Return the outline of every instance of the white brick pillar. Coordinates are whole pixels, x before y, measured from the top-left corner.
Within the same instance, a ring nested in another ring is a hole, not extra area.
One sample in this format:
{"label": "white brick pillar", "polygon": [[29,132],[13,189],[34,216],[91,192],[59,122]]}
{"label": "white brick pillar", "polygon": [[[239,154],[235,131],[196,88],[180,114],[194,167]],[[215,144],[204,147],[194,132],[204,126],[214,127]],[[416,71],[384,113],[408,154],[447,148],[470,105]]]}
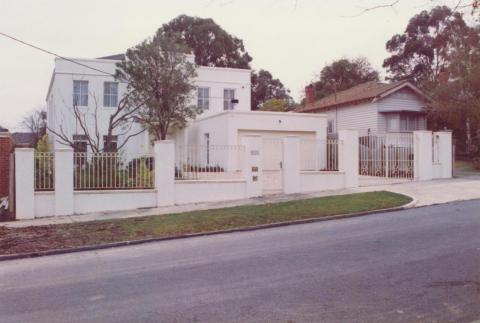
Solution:
{"label": "white brick pillar", "polygon": [[61,148],[55,150],[54,163],[54,178],[55,200],[55,215],[57,216],[74,214],[74,198],[73,175],[73,152],[72,148]]}
{"label": "white brick pillar", "polygon": [[246,198],[257,197],[262,196],[263,192],[263,180],[262,165],[263,151],[262,144],[263,144],[261,136],[250,135],[252,136],[246,136],[242,138],[242,145],[245,146],[245,149],[243,161],[243,174],[246,181]]}
{"label": "white brick pillar", "polygon": [[339,151],[338,161],[339,171],[345,172],[345,187],[350,188],[359,187],[359,136],[357,130],[339,130],[338,133],[338,139]]}
{"label": "white brick pillar", "polygon": [[15,193],[16,205],[15,209],[16,215],[16,219],[33,219],[35,214],[34,209],[34,148],[17,148],[15,151]]}
{"label": "white brick pillar", "polygon": [[433,159],[432,136],[432,131],[413,131],[414,141],[414,174],[415,180],[423,181],[426,180],[431,180],[433,177]]}
{"label": "white brick pillar", "polygon": [[173,141],[169,140],[162,140],[160,141],[155,141],[154,146],[155,170],[155,186],[157,193],[157,207],[175,205],[175,146]]}
{"label": "white brick pillar", "polygon": [[438,136],[439,152],[439,161],[441,165],[441,175],[440,173],[441,178],[451,178],[452,176],[453,159],[452,142],[452,131],[440,131],[434,133],[434,136]]}
{"label": "white brick pillar", "polygon": [[298,136],[288,136],[283,139],[283,165],[282,169],[283,183],[283,192],[286,194],[292,194],[300,192],[300,140]]}

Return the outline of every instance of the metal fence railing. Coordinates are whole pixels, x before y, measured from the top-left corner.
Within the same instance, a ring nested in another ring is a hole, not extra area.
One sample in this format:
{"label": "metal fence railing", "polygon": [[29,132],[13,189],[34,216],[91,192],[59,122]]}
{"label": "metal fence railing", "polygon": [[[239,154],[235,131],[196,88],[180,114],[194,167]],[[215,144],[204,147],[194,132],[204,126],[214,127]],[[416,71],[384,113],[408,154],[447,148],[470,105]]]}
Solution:
{"label": "metal fence railing", "polygon": [[154,188],[154,157],[151,155],[138,155],[118,153],[82,153],[76,152],[73,157],[74,171],[74,190],[112,190],[135,189],[150,189]]}
{"label": "metal fence railing", "polygon": [[178,180],[191,180],[214,179],[233,179],[242,177],[242,169],[244,158],[245,147],[240,145],[188,145],[186,146],[177,146],[175,153],[175,178]]}
{"label": "metal fence railing", "polygon": [[337,139],[316,140],[304,139],[300,143],[300,153],[301,157],[300,161],[301,170],[306,171],[338,171],[339,149],[341,142]]}
{"label": "metal fence railing", "polygon": [[34,152],[34,191],[50,191],[54,190],[54,173],[55,175],[54,166],[54,152]]}

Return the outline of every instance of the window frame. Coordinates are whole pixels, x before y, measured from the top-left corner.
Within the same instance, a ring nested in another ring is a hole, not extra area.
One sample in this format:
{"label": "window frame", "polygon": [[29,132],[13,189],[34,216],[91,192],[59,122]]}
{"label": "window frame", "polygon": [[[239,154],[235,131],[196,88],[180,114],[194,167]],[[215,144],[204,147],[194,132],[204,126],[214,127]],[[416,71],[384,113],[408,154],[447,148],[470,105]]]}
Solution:
{"label": "window frame", "polygon": [[[105,107],[112,108],[117,107],[118,103],[118,87],[119,83],[118,82],[110,81],[106,81],[104,82],[103,95],[103,106]],[[111,85],[115,85],[115,93],[109,92],[107,93],[107,86],[108,84],[108,89],[111,90]],[[114,102],[113,104],[113,100],[114,98]]]}
{"label": "window frame", "polygon": [[[198,88],[197,86],[197,106],[203,110],[203,111],[211,109],[210,108],[210,87],[199,86]],[[206,97],[203,95],[204,94],[205,94],[205,90],[207,95]],[[202,91],[203,93],[202,95],[200,95],[200,94]]]}
{"label": "window frame", "polygon": [[[232,101],[235,99],[236,95],[236,89],[232,88],[224,88],[223,91],[223,109],[226,111],[230,110],[234,110],[234,104]],[[230,94],[227,98],[226,93],[230,93],[231,95],[233,92],[233,96],[230,97]]]}
{"label": "window frame", "polygon": [[[74,147],[73,148],[74,152],[79,153],[87,153],[88,151],[88,137],[85,135],[80,135],[76,134],[72,136],[73,145]],[[79,147],[83,147],[84,144],[84,148],[80,149],[79,148]],[[82,146],[79,145],[82,144]]]}
{"label": "window frame", "polygon": [[327,119],[327,134],[333,134],[334,132],[334,121],[333,119],[329,119],[328,121]]}
{"label": "window frame", "polygon": [[[88,105],[88,97],[89,81],[87,80],[73,80],[73,94],[72,96],[73,106],[82,107],[87,107]],[[82,85],[86,85],[86,87],[82,87]],[[78,87],[75,85],[79,85]]]}
{"label": "window frame", "polygon": [[[108,152],[118,152],[118,137],[117,135],[113,135],[111,144],[115,146],[114,149]],[[105,152],[106,145],[106,141],[107,135],[104,135],[103,138],[103,149]]]}

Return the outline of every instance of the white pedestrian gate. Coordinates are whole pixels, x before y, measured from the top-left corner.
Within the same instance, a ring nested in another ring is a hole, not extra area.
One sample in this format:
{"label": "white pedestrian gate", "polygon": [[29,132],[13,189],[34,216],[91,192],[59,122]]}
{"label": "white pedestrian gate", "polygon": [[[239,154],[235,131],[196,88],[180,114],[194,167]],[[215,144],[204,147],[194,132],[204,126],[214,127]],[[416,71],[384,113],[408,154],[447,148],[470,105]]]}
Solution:
{"label": "white pedestrian gate", "polygon": [[360,175],[390,178],[414,179],[414,149],[413,134],[407,134],[401,134],[375,135],[361,136],[359,139],[359,169]]}
{"label": "white pedestrian gate", "polygon": [[267,137],[262,137],[263,152],[262,157],[263,179],[263,189],[265,194],[273,194],[282,192],[283,188],[283,176],[282,172],[283,160],[283,139],[274,137],[273,138]]}

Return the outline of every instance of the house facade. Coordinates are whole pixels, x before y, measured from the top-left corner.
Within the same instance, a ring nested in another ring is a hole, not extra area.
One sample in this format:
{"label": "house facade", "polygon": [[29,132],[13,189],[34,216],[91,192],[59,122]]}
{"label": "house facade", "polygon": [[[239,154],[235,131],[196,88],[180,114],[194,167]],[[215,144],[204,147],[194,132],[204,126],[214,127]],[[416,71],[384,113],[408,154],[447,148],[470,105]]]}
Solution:
{"label": "house facade", "polygon": [[[296,135],[307,138],[322,139],[326,137],[326,117],[322,114],[309,115],[305,114],[251,111],[251,70],[243,69],[197,66],[197,76],[194,81],[197,93],[192,93],[192,103],[200,107],[203,112],[197,116],[195,120],[190,120],[187,127],[183,129],[171,129],[167,137],[179,145],[239,145],[244,136],[255,135],[281,138],[288,135]],[[98,128],[98,136],[101,147],[107,131],[109,117],[115,110],[119,101],[126,92],[127,84],[119,82],[114,77],[117,63],[123,55],[116,55],[97,59],[57,58],[46,98],[47,104],[47,123],[49,130],[49,137],[54,148],[65,147],[54,133],[66,135],[74,144],[76,151],[88,151],[85,133],[74,114],[74,103],[85,118],[89,133],[93,135]],[[153,138],[147,131],[130,139],[123,150],[132,154],[151,153],[153,148]],[[116,142],[123,142],[123,138],[142,129],[140,124],[131,123],[116,131]],[[193,62],[195,58],[190,54],[188,59]]]}
{"label": "house facade", "polygon": [[426,108],[430,100],[424,93],[407,81],[390,83],[368,82],[323,98],[319,100],[314,100],[313,86],[307,86],[305,90],[306,94],[306,105],[297,109],[297,112],[306,113],[323,113],[327,115],[327,132],[333,136],[340,130],[349,129],[359,130],[360,135],[382,135],[390,133],[410,133],[414,131],[427,129],[426,114]]}

